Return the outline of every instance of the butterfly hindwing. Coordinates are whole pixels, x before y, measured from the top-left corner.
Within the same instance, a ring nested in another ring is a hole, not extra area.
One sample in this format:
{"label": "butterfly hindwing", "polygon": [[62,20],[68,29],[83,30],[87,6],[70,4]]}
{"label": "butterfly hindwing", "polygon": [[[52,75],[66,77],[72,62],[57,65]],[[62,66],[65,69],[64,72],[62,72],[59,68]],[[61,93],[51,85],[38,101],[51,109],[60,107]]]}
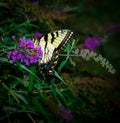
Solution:
{"label": "butterfly hindwing", "polygon": [[58,61],[58,50],[55,49],[54,51],[51,59],[50,62],[49,62],[46,64],[41,64],[40,66],[40,70],[42,74],[46,72],[47,74],[52,75],[53,75],[53,70]]}

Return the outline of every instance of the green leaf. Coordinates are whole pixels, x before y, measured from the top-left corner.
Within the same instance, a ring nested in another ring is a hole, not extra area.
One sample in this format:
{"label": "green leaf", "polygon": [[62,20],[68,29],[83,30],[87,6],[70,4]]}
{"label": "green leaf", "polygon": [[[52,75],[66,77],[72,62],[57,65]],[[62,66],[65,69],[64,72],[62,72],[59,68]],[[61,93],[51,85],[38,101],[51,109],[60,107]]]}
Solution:
{"label": "green leaf", "polygon": [[75,67],[76,65],[76,64],[72,59],[71,57],[70,60],[71,65]]}
{"label": "green leaf", "polygon": [[55,76],[59,79],[64,83],[66,82],[59,76],[59,75],[55,70]]}
{"label": "green leaf", "polygon": [[72,43],[71,47],[73,48],[75,46],[75,42],[76,42],[74,38],[72,41]]}
{"label": "green leaf", "polygon": [[25,34],[24,37],[27,38],[32,38],[31,34]]}
{"label": "green leaf", "polygon": [[[32,91],[33,85],[33,81],[35,80],[35,76],[33,74],[29,73],[29,78],[30,82],[29,83],[29,91]],[[35,66],[30,66],[30,71],[35,74],[36,70],[35,71]]]}
{"label": "green leaf", "polygon": [[50,88],[56,100],[58,100],[57,93],[56,92],[56,88],[52,85],[51,84],[51,88]]}
{"label": "green leaf", "polygon": [[12,81],[11,84],[11,88],[15,88],[16,86],[20,84],[24,85],[24,79],[17,77],[13,75],[9,75],[9,78],[15,79],[15,81]]}
{"label": "green leaf", "polygon": [[46,111],[43,107],[45,106],[41,104],[43,103],[40,103],[39,99],[40,101],[39,97],[34,97],[33,96],[32,101],[37,111],[41,113],[45,118],[49,120],[49,116],[48,118],[49,115],[47,111],[47,109]]}
{"label": "green leaf", "polygon": [[39,79],[37,80],[41,81],[39,77],[37,76],[35,75],[37,74],[35,74],[25,66],[21,64],[20,67],[24,70],[30,73],[34,76],[37,78],[35,79]]}
{"label": "green leaf", "polygon": [[62,61],[60,65],[60,72],[64,66],[65,66],[67,62],[67,58],[66,60]]}
{"label": "green leaf", "polygon": [[0,57],[0,62],[6,63],[5,62],[12,64],[14,63],[12,61],[7,59],[7,58]]}
{"label": "green leaf", "polygon": [[71,48],[70,44],[67,44],[66,48],[65,49],[66,52],[70,52]]}
{"label": "green leaf", "polygon": [[28,103],[23,95],[15,92],[16,91],[12,91],[12,92],[15,96],[21,100],[26,104],[28,104]]}
{"label": "green leaf", "polygon": [[57,92],[61,98],[64,102],[66,105],[67,103],[67,102],[63,94],[57,89],[56,90]]}

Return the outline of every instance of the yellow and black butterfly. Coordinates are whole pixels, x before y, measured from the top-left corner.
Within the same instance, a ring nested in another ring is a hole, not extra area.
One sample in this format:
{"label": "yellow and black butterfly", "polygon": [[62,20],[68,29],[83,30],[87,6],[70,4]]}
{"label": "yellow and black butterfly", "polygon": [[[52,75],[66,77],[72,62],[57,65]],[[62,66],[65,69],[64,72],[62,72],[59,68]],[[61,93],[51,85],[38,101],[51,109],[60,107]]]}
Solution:
{"label": "yellow and black butterfly", "polygon": [[68,30],[59,30],[43,35],[42,38],[41,36],[39,40],[34,40],[34,44],[35,46],[39,46],[40,45],[42,49],[43,53],[43,57],[42,58],[39,62],[39,66],[40,70],[42,73],[53,74],[53,72],[54,68],[57,63],[58,59],[58,54],[61,49],[64,48],[64,47],[66,44],[70,39],[73,33],[72,31]]}

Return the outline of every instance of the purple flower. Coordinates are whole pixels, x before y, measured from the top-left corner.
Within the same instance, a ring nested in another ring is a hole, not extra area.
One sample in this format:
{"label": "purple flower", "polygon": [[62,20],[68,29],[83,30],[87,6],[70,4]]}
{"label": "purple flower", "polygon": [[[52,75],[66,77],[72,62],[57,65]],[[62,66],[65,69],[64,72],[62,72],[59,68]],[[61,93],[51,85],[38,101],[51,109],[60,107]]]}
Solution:
{"label": "purple flower", "polygon": [[15,62],[17,61],[17,56],[12,56],[12,61]]}
{"label": "purple flower", "polygon": [[23,48],[28,48],[33,49],[34,47],[34,43],[31,39],[27,39],[21,38],[19,39],[20,43],[19,41],[19,47],[21,48],[25,47]]}
{"label": "purple flower", "polygon": [[96,47],[100,46],[100,40],[102,40],[98,37],[94,36],[95,37],[87,37],[84,42],[84,44],[83,44],[85,48],[93,51]]}
{"label": "purple flower", "polygon": [[73,116],[70,110],[65,108],[61,108],[60,110],[62,119],[66,121],[66,122],[70,122],[73,118]]}
{"label": "purple flower", "polygon": [[19,53],[17,59],[17,60],[21,60],[23,58],[23,54]]}
{"label": "purple flower", "polygon": [[39,46],[35,48],[34,49],[34,50],[37,56],[39,56],[40,60],[43,56],[43,53],[41,47]]}
{"label": "purple flower", "polygon": [[34,43],[31,39],[27,39],[21,38],[18,40],[20,41],[18,47],[17,45],[17,49],[13,50],[9,52],[8,51],[7,58],[12,60],[14,62],[19,61],[24,63],[28,66],[31,64],[37,63],[39,60],[40,58],[41,60],[43,55],[42,50],[40,46],[34,47]]}
{"label": "purple flower", "polygon": [[13,55],[17,55],[18,53],[18,51],[16,50],[14,50]]}
{"label": "purple flower", "polygon": [[19,39],[19,47],[22,48],[26,46],[26,39],[25,39],[21,37]]}
{"label": "purple flower", "polygon": [[14,51],[10,51],[8,54],[10,58],[11,56],[12,61],[14,62],[18,61],[17,60],[18,51],[16,50],[12,50]]}
{"label": "purple flower", "polygon": [[44,35],[38,32],[36,32],[35,35],[35,37],[39,39],[39,38],[43,36]]}
{"label": "purple flower", "polygon": [[15,35],[14,35],[12,35],[12,39],[14,39],[15,41],[16,37]]}
{"label": "purple flower", "polygon": [[29,66],[30,64],[28,59],[24,59],[24,63]]}
{"label": "purple flower", "polygon": [[7,58],[10,59],[12,52],[11,50],[9,53],[8,51]]}
{"label": "purple flower", "polygon": [[28,39],[26,43],[26,48],[30,48],[33,49],[34,47],[34,42],[30,39]]}
{"label": "purple flower", "polygon": [[38,58],[35,56],[29,56],[30,63],[34,63],[38,62]]}

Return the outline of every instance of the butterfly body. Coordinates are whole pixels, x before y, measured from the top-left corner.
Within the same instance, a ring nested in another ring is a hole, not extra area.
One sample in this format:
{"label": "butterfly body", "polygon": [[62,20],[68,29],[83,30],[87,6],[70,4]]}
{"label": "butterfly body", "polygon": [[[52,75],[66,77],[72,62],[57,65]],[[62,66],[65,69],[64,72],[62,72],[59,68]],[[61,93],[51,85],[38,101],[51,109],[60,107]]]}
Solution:
{"label": "butterfly body", "polygon": [[57,30],[59,31],[55,31],[47,34],[39,38],[41,39],[37,40],[34,40],[34,44],[35,46],[39,46],[40,45],[43,52],[43,56],[41,60],[40,59],[39,64],[40,70],[43,72],[41,73],[45,73],[47,72],[48,74],[52,74],[53,72],[53,70],[56,64],[57,64],[59,51],[63,49],[66,44],[70,39],[73,33],[74,32],[72,32],[69,30]]}

